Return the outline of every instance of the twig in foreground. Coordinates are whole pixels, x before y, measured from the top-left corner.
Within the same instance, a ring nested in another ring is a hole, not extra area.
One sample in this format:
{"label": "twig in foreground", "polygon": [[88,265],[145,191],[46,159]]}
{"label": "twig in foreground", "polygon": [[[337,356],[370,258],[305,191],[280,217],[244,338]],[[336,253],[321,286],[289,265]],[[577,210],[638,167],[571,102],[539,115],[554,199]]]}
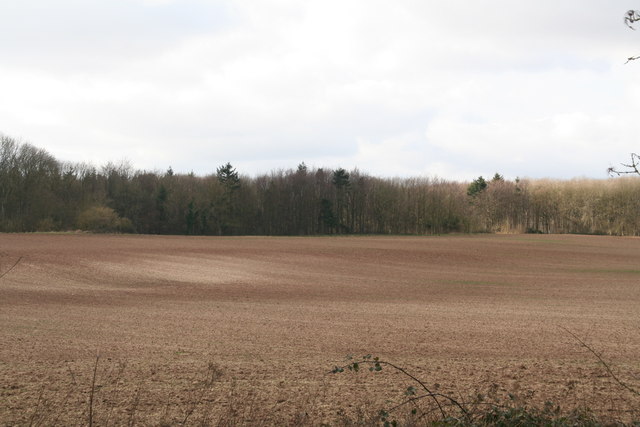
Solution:
{"label": "twig in foreground", "polygon": [[615,375],[607,362],[590,346],[575,334],[566,328],[558,326],[570,335],[583,347],[596,357],[599,363],[603,365],[607,372],[614,380],[617,383],[622,387],[636,395],[640,396],[640,392],[639,392],[620,379]]}
{"label": "twig in foreground", "polygon": [[16,262],[6,271],[4,273],[0,274],[0,279],[4,277],[7,274],[14,268],[18,265],[23,258],[21,255]]}

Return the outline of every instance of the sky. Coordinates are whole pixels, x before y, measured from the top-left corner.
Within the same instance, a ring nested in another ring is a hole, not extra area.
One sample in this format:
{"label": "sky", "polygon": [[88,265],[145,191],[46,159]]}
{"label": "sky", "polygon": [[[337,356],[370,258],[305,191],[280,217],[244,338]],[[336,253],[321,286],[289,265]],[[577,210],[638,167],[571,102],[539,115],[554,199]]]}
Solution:
{"label": "sky", "polygon": [[436,177],[463,181],[499,172],[508,178],[607,178],[607,168],[627,161],[630,152],[640,152],[640,60],[624,65],[627,57],[640,55],[640,32],[627,29],[622,20],[627,9],[640,9],[640,0],[539,0],[533,3],[506,0],[392,0],[0,0],[0,133],[45,149],[60,160],[101,164],[126,160],[138,169],[209,174],[228,161],[241,173],[251,176],[295,167],[303,161],[309,166],[352,169],[382,177]]}

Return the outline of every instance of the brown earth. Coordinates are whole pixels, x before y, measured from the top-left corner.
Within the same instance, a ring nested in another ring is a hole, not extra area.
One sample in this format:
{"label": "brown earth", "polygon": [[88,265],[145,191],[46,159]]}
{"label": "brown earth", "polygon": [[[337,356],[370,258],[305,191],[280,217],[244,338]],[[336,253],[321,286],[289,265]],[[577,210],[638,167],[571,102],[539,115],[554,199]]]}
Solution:
{"label": "brown earth", "polygon": [[387,369],[379,373],[327,373],[350,353],[359,356],[370,353],[408,369],[430,387],[464,400],[477,393],[501,396],[511,393],[533,404],[551,400],[567,408],[589,406],[599,414],[616,419],[638,418],[638,397],[618,386],[597,359],[563,328],[575,334],[603,356],[620,379],[640,389],[640,238],[593,236],[492,235],[432,237],[329,237],[307,238],[246,237],[178,237],[70,234],[0,234],[0,283],[0,424],[9,425],[154,424],[265,424],[335,422],[402,401],[402,392],[411,382]]}

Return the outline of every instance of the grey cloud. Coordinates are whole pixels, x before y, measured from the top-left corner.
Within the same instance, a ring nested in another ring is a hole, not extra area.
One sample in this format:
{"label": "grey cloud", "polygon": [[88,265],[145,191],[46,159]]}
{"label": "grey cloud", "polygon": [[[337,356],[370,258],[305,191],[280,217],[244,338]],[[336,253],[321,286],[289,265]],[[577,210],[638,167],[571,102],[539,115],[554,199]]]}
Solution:
{"label": "grey cloud", "polygon": [[[259,171],[292,166],[303,160],[317,166],[332,164],[382,174],[430,173],[430,166],[461,177],[500,172],[510,176],[598,175],[628,146],[631,152],[636,141],[621,134],[614,149],[598,147],[609,134],[638,115],[638,100],[631,94],[638,90],[637,68],[621,68],[625,55],[640,54],[640,34],[623,27],[622,16],[627,8],[637,8],[637,0],[618,2],[587,0],[520,2],[501,0],[431,2],[427,1],[271,1],[267,0],[146,2],[132,0],[96,1],[67,0],[51,1],[26,0],[0,3],[0,89],[5,97],[0,108],[0,131],[20,136],[64,158],[68,155],[105,161],[127,157],[138,167],[164,169],[170,164],[177,170],[207,173],[224,160]],[[571,117],[582,114],[595,120],[608,116],[620,117],[616,123],[603,122],[591,133],[571,126]],[[570,130],[561,138],[531,121],[556,119]],[[465,146],[469,142],[482,144],[482,156]],[[440,123],[437,139],[427,131]],[[580,140],[580,156],[575,156],[575,140]],[[553,158],[541,150],[553,148]]]}
{"label": "grey cloud", "polygon": [[108,66],[114,62],[157,53],[192,34],[214,33],[232,23],[232,16],[224,2],[206,2],[194,0],[153,4],[140,1],[114,0],[107,1],[93,0],[21,0],[0,2],[0,55],[5,65],[35,67],[79,71],[89,68],[93,70]]}

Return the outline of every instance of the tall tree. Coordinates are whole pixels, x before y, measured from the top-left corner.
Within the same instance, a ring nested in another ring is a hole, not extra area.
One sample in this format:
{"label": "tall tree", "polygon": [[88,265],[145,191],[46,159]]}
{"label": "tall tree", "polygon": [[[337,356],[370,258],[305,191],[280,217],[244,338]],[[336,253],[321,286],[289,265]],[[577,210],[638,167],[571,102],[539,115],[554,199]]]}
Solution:
{"label": "tall tree", "polygon": [[349,173],[344,168],[340,168],[333,171],[332,182],[336,191],[336,202],[335,206],[336,210],[335,220],[337,224],[339,233],[350,232],[351,228],[349,222],[349,190],[351,185]]}
{"label": "tall tree", "polygon": [[223,187],[224,190],[223,197],[219,206],[220,230],[220,234],[235,234],[240,229],[240,225],[238,221],[238,199],[237,194],[241,185],[238,173],[234,167],[229,162],[217,168],[216,173],[218,181]]}
{"label": "tall tree", "polygon": [[475,197],[487,188],[488,185],[485,179],[481,176],[478,177],[478,178],[473,181],[472,182],[468,187],[467,190],[467,194],[470,196]]}
{"label": "tall tree", "polygon": [[226,164],[221,166],[216,169],[216,174],[219,182],[229,189],[234,190],[240,187],[240,181],[238,173],[234,167],[229,162]]}

